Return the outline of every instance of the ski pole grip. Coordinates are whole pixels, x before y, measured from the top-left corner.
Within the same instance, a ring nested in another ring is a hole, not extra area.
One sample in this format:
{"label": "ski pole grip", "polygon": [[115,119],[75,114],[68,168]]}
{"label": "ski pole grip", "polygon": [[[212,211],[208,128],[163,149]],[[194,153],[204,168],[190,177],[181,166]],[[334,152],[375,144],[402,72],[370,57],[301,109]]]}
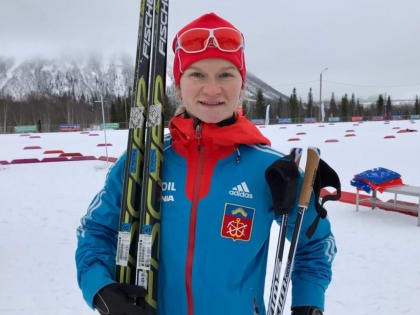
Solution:
{"label": "ski pole grip", "polygon": [[307,151],[307,159],[305,168],[305,172],[301,189],[301,191],[298,206],[307,208],[309,204],[311,196],[313,190],[313,186],[320,158],[320,154],[318,149],[314,147],[309,147]]}

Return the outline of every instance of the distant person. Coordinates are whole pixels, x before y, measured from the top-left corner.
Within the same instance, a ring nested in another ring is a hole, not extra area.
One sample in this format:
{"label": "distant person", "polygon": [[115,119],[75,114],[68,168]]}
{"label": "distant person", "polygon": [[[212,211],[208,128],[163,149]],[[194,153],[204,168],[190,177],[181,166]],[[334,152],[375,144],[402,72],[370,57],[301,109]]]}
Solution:
{"label": "distant person", "polygon": [[[210,12],[189,23],[177,33],[172,46],[175,55],[173,71],[177,92],[182,102],[169,124],[170,136],[165,142],[162,182],[173,188],[164,191],[161,216],[158,315],[238,315],[266,313],[263,299],[271,223],[277,219],[273,210],[273,199],[264,175],[270,165],[284,155],[270,148],[270,143],[250,121],[236,113],[245,87],[246,70],[243,35],[229,22]],[[109,172],[104,187],[94,198],[78,229],[78,244],[76,252],[77,278],[87,304],[102,314],[117,315],[138,315],[147,314],[143,307],[130,304],[129,299],[134,296],[144,300],[145,290],[141,287],[117,283],[115,279],[116,248],[126,155],[124,154]],[[321,315],[324,308],[325,292],[331,280],[331,266],[336,250],[329,219],[320,220],[314,235],[309,240],[303,232],[299,240],[292,279],[292,315]],[[306,231],[317,215],[312,199],[304,219],[302,230]],[[297,211],[296,202],[289,218],[288,238],[290,238]]]}

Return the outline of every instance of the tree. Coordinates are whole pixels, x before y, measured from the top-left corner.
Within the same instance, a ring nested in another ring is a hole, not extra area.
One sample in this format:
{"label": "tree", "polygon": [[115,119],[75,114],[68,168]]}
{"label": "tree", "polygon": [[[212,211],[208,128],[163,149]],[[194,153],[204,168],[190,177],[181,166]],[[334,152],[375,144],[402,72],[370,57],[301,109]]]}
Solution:
{"label": "tree", "polygon": [[171,100],[168,96],[168,94],[165,94],[164,97],[164,112],[165,126],[167,126],[168,125],[170,120],[173,116],[176,110],[176,106],[173,104]]}
{"label": "tree", "polygon": [[8,121],[8,101],[1,93],[0,95],[0,109],[1,107],[0,113],[0,117],[2,117],[0,120],[0,124],[4,125],[3,126],[3,127],[0,131],[1,132],[6,133],[7,129]]}
{"label": "tree", "polygon": [[304,118],[305,114],[304,111],[304,107],[303,103],[302,98],[299,98],[298,107],[298,120],[299,122],[303,120],[302,117],[303,116]]}
{"label": "tree", "polygon": [[265,102],[263,94],[261,89],[258,89],[257,94],[255,108],[256,106],[256,118],[261,119],[265,118]]}
{"label": "tree", "polygon": [[284,102],[282,98],[283,97],[279,97],[277,104],[276,110],[274,115],[282,118],[286,118],[287,117],[287,113],[285,113]]}
{"label": "tree", "polygon": [[340,114],[342,121],[347,121],[349,113],[349,106],[348,95],[346,94],[342,97],[340,105]]}
{"label": "tree", "polygon": [[293,88],[293,91],[289,99],[289,104],[288,104],[290,116],[291,117],[293,122],[297,122],[298,112],[298,102],[296,92],[296,88]]}
{"label": "tree", "polygon": [[392,116],[392,104],[390,96],[389,95],[387,100],[386,107],[386,112],[385,110],[386,115],[386,119],[390,119]]}
{"label": "tree", "polygon": [[363,116],[363,107],[360,103],[360,101],[361,100],[357,99],[356,108],[356,115],[359,116]]}
{"label": "tree", "polygon": [[117,122],[119,121],[118,116],[118,112],[117,105],[116,101],[115,101],[111,103],[110,108],[110,122]]}
{"label": "tree", "polygon": [[355,95],[353,92],[352,94],[349,106],[349,116],[354,116],[356,109],[356,104]]}
{"label": "tree", "polygon": [[329,114],[328,114],[330,117],[332,113],[332,116],[338,116],[338,112],[337,105],[336,105],[334,92],[332,92],[332,94],[329,106]]}
{"label": "tree", "polygon": [[308,94],[307,115],[306,113],[307,117],[313,117],[313,100],[312,89],[311,87]]}
{"label": "tree", "polygon": [[418,95],[416,95],[416,99],[414,109],[416,115],[419,115],[420,111],[420,106],[419,102]]}
{"label": "tree", "polygon": [[249,112],[249,104],[247,100],[244,100],[242,103],[242,105],[243,115],[249,118],[248,116]]}
{"label": "tree", "polygon": [[376,115],[379,116],[383,116],[384,112],[384,100],[382,94],[380,94],[376,103]]}

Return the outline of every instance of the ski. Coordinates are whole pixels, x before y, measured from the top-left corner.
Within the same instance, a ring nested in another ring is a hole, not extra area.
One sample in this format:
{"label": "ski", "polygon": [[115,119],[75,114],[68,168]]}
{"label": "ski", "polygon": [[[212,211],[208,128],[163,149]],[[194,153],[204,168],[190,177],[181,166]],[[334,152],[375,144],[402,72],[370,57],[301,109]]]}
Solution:
{"label": "ski", "polygon": [[163,149],[163,110],[165,102],[166,78],[166,60],[168,25],[168,0],[141,0],[135,72],[126,159],[118,238],[116,264],[116,279],[121,283],[135,284],[143,287],[148,291],[145,298],[146,306],[150,314],[157,314],[157,292],[158,277],[162,173]]}

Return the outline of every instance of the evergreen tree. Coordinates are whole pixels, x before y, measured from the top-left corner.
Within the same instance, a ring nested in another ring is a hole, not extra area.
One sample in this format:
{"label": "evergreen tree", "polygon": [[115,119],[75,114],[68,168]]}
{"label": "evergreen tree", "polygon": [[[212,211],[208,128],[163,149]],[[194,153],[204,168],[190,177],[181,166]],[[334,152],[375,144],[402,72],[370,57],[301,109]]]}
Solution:
{"label": "evergreen tree", "polygon": [[418,95],[416,95],[416,99],[414,109],[415,114],[418,115],[419,115],[420,111],[420,106],[419,102]]}
{"label": "evergreen tree", "polygon": [[131,108],[130,105],[131,96],[126,96],[128,97],[124,97],[124,105],[123,103],[124,109],[124,117],[123,122],[124,122],[126,127],[124,128],[128,128],[130,115]]}
{"label": "evergreen tree", "polygon": [[387,117],[385,118],[390,119],[391,119],[392,115],[392,104],[390,96],[389,95],[387,101],[386,105],[386,109]]}
{"label": "evergreen tree", "polygon": [[305,111],[302,99],[303,98],[299,98],[298,107],[298,122],[301,122],[305,119],[303,119],[305,115]]}
{"label": "evergreen tree", "polygon": [[118,118],[117,115],[118,117],[117,110],[117,105],[115,101],[113,101],[110,106],[110,122],[118,122]]}
{"label": "evergreen tree", "polygon": [[284,115],[285,110],[284,109],[284,103],[282,98],[281,96],[278,100],[276,109],[275,114],[275,116],[277,116],[281,118],[284,118],[288,116]]}
{"label": "evergreen tree", "polygon": [[313,100],[312,89],[311,87],[308,94],[307,115],[306,113],[307,117],[313,117]]}
{"label": "evergreen tree", "polygon": [[265,102],[263,94],[261,89],[258,89],[257,94],[255,108],[256,106],[256,118],[260,119],[264,119],[265,117]]}
{"label": "evergreen tree", "polygon": [[337,104],[336,104],[334,92],[332,92],[332,94],[329,106],[328,116],[332,116],[331,115],[335,117],[339,115],[338,114]]}
{"label": "evergreen tree", "polygon": [[293,91],[289,99],[289,108],[290,118],[291,118],[293,122],[297,122],[298,114],[298,104],[296,92],[296,88],[293,88]]}
{"label": "evergreen tree", "polygon": [[359,116],[363,116],[363,107],[360,103],[360,101],[361,100],[357,99],[356,108],[356,115]]}
{"label": "evergreen tree", "polygon": [[352,94],[349,106],[349,116],[351,117],[355,115],[356,109],[356,104],[355,95],[353,92]]}
{"label": "evergreen tree", "polygon": [[384,100],[382,94],[380,94],[376,103],[376,115],[379,116],[383,116],[384,112]]}
{"label": "evergreen tree", "polygon": [[164,111],[165,126],[168,126],[169,120],[172,118],[175,111],[175,107],[172,103],[170,99],[168,98],[167,94],[165,94]]}
{"label": "evergreen tree", "polygon": [[248,115],[249,115],[249,105],[248,101],[244,100],[242,103],[243,116],[247,116],[245,117],[250,118]]}
{"label": "evergreen tree", "polygon": [[343,121],[347,121],[349,114],[349,106],[348,95],[346,94],[342,97],[340,105],[340,116],[342,120]]}
{"label": "evergreen tree", "polygon": [[117,123],[121,123],[125,121],[125,112],[124,105],[123,101],[121,97],[116,97],[118,98],[114,99],[110,106],[109,119],[110,122]]}

